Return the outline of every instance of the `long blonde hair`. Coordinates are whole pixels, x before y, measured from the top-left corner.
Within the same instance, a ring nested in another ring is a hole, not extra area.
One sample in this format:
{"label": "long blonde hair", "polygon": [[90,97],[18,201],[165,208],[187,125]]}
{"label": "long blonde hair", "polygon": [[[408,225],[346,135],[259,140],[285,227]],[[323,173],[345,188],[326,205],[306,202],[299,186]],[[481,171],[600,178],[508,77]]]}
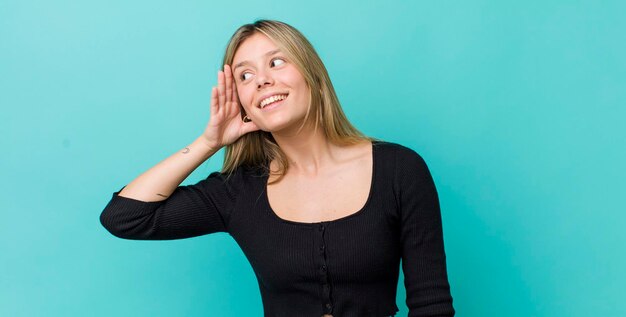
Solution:
{"label": "long blonde hair", "polygon": [[[226,48],[222,64],[231,65],[235,54],[240,45],[248,38],[257,33],[263,34],[272,40],[302,74],[311,92],[310,103],[301,129],[308,120],[312,109],[315,113],[315,130],[320,127],[329,141],[338,145],[353,145],[365,140],[378,140],[375,138],[366,136],[354,127],[347,119],[342,109],[324,64],[311,44],[297,29],[283,22],[272,20],[258,20],[253,23],[241,26],[232,36]],[[258,130],[243,135],[236,141],[226,146],[223,166],[221,172],[229,174],[242,165],[262,168],[270,175],[269,163],[275,159],[279,169],[274,173],[279,176],[274,182],[278,182],[285,174],[290,166],[286,156],[274,139],[270,132]],[[243,119],[245,111],[240,105]]]}

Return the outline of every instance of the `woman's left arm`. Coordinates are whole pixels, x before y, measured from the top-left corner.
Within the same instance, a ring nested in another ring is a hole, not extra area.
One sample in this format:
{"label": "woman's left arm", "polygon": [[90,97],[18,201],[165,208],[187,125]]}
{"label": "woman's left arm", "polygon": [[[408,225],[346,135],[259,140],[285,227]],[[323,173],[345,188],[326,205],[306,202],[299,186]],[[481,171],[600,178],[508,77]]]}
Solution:
{"label": "woman's left arm", "polygon": [[433,179],[425,162],[421,156],[411,149],[404,147],[399,147],[396,154],[396,179],[395,184],[398,195],[398,203],[400,208],[402,265],[406,290],[406,303],[409,309],[408,317],[429,316],[454,316],[455,311],[452,305],[452,299],[447,274],[446,257],[444,249],[442,223],[438,196]]}

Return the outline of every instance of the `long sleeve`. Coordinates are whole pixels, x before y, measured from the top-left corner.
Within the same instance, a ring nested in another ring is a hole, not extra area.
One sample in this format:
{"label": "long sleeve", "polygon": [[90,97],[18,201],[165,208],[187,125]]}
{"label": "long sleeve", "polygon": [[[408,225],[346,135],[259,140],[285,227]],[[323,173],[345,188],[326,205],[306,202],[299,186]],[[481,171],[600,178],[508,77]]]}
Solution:
{"label": "long sleeve", "polygon": [[239,174],[236,170],[227,181],[226,175],[219,172],[213,172],[206,178],[193,185],[179,186],[166,200],[155,202],[146,202],[117,195],[125,186],[113,194],[112,198],[101,213],[100,222],[110,233],[119,238],[138,240],[166,240],[187,238],[217,232],[226,232],[229,218],[235,204],[238,190]]}
{"label": "long sleeve", "polygon": [[406,303],[409,309],[408,317],[429,316],[454,316],[455,311],[452,305],[452,299],[447,275],[446,260],[444,249],[442,223],[438,196],[433,179],[425,162],[422,157],[410,148],[398,147],[396,154],[396,179],[395,184],[397,188],[400,211],[401,230],[400,234],[402,255],[402,267],[405,279],[406,295]]}

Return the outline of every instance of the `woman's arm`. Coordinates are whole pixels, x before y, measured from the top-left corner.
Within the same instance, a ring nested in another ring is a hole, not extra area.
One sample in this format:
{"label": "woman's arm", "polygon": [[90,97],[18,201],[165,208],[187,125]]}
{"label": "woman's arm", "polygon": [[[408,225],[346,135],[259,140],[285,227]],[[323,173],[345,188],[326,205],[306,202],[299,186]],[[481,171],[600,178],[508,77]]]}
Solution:
{"label": "woman's arm", "polygon": [[442,224],[438,196],[432,177],[424,160],[414,151],[405,147],[401,147],[397,149],[396,164],[396,183],[399,199],[401,227],[402,263],[407,297],[406,302],[409,309],[408,317],[429,316],[454,316],[455,312],[452,305],[452,299],[448,281],[443,240]]}
{"label": "woman's arm", "polygon": [[215,172],[206,179],[194,185],[188,186],[179,186],[182,181],[203,162],[217,152],[220,148],[237,140],[241,135],[259,129],[253,122],[242,122],[238,98],[230,67],[226,64],[224,72],[218,70],[218,86],[212,88],[210,114],[210,120],[203,134],[188,146],[149,169],[119,191],[114,193],[112,198],[101,214],[100,221],[105,228],[118,237],[129,239],[152,239],[156,240],[184,238],[219,231],[225,231],[230,212],[234,206],[238,181],[228,183],[221,173]]}
{"label": "woman's arm", "polygon": [[210,119],[203,134],[187,147],[176,153],[147,171],[129,184],[120,192],[120,196],[146,201],[158,201],[166,199],[183,180],[204,161],[210,157],[222,147],[235,141],[243,134],[259,129],[253,122],[244,123],[241,118],[239,102],[235,83],[233,79],[232,72],[229,65],[225,65],[224,71],[218,71],[218,86],[212,88],[210,112]]}
{"label": "woman's arm", "polygon": [[203,137],[199,137],[188,146],[167,158],[151,168],[139,176],[127,185],[119,192],[119,196],[147,202],[161,201],[167,199],[182,182],[185,179],[201,164],[216,153],[219,149],[207,144]]}
{"label": "woman's arm", "polygon": [[100,218],[101,224],[112,234],[120,238],[138,240],[166,240],[187,238],[217,232],[226,232],[232,211],[235,207],[237,197],[241,187],[243,173],[239,168],[227,179],[228,175],[217,172],[213,172],[206,178],[193,185],[177,186],[168,199],[151,202],[147,202],[125,197],[119,195],[120,191],[114,193],[111,199],[102,212]]}

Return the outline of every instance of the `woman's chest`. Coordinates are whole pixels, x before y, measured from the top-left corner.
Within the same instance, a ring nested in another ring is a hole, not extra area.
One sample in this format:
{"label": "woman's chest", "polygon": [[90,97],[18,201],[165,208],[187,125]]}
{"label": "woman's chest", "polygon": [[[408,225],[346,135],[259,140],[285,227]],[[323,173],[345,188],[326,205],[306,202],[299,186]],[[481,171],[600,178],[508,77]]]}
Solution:
{"label": "woman's chest", "polygon": [[267,179],[262,177],[250,182],[250,186],[244,190],[246,194],[239,197],[237,205],[231,217],[228,230],[250,262],[261,283],[275,288],[290,287],[299,283],[309,284],[313,282],[323,286],[323,276],[332,276],[335,281],[363,283],[364,279],[381,280],[395,277],[400,259],[399,227],[396,201],[390,177],[386,177],[385,171],[379,169],[366,183],[369,188],[360,190],[364,193],[358,204],[352,207],[352,213],[331,218],[327,221],[295,221],[281,217],[272,208],[266,188]]}
{"label": "woman's chest", "polygon": [[359,211],[365,206],[371,191],[373,179],[372,161],[361,160],[359,164],[354,164],[343,166],[314,179],[309,179],[302,177],[287,175],[279,182],[267,186],[267,197],[271,210],[280,218],[295,222],[309,223],[334,220],[346,217]]}
{"label": "woman's chest", "polygon": [[303,224],[284,222],[270,217],[268,222],[264,222],[262,217],[245,225],[240,225],[238,230],[231,232],[253,268],[262,285],[275,290],[288,290],[299,284],[304,285],[329,283],[328,279],[331,275],[334,283],[364,283],[382,281],[397,278],[397,269],[400,259],[400,245],[397,230],[373,210],[364,209],[353,216],[337,221]]}

